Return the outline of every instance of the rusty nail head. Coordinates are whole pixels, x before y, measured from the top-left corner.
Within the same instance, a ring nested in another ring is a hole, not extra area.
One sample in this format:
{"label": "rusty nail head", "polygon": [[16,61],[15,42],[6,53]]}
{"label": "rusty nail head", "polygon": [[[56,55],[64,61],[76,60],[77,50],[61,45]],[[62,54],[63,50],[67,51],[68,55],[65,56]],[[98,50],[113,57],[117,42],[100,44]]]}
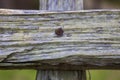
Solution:
{"label": "rusty nail head", "polygon": [[55,34],[59,37],[63,36],[64,31],[63,30],[62,28],[59,28],[55,29]]}

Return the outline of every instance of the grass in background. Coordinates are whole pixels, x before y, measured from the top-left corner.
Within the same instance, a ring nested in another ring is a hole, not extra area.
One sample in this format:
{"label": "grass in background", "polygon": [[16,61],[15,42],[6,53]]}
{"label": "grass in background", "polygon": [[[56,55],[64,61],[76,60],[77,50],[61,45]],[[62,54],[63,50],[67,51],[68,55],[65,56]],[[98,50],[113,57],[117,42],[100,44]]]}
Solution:
{"label": "grass in background", "polygon": [[34,70],[0,70],[0,80],[35,80],[36,75],[36,71]]}
{"label": "grass in background", "polygon": [[[0,70],[0,80],[35,80],[36,74],[36,70]],[[90,70],[91,76],[91,80],[120,80],[120,70]],[[89,75],[88,76],[88,71],[87,74],[87,79]],[[87,80],[89,80],[88,78]]]}
{"label": "grass in background", "polygon": [[[120,80],[120,70],[90,70],[91,78],[91,80]],[[88,79],[89,75],[87,71],[87,80],[89,80],[89,77]]]}

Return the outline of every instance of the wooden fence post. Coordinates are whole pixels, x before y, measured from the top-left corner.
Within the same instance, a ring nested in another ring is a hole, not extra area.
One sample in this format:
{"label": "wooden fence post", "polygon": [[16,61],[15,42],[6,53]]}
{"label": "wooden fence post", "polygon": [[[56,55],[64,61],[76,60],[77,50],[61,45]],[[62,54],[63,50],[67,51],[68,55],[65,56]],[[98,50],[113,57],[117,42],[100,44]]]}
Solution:
{"label": "wooden fence post", "polygon": [[[37,76],[36,80],[86,80],[86,71],[81,69],[82,70],[75,70],[71,71],[67,70],[68,71],[62,70],[38,70],[37,75]],[[78,10],[82,10],[83,8],[83,0],[40,0],[40,10],[44,10],[55,11],[62,11],[75,10],[73,11]]]}
{"label": "wooden fence post", "polygon": [[60,11],[58,10],[62,11],[66,11],[71,10],[69,11],[74,10],[72,11],[78,10],[82,10],[83,8],[83,0],[40,0],[40,5],[39,9],[42,10],[56,11]]}
{"label": "wooden fence post", "polygon": [[[41,12],[41,10],[18,10],[0,9],[0,69],[39,69],[41,73],[43,73],[45,69],[51,73],[51,69],[55,74],[56,70],[62,71],[66,73],[68,73],[63,70],[71,71],[70,70],[74,71],[90,69],[120,69],[120,36],[120,25],[120,10],[93,10],[77,11],[55,12]],[[58,37],[55,33],[56,29],[58,29],[61,27],[64,32],[62,36]]]}
{"label": "wooden fence post", "polygon": [[[90,69],[120,69],[120,25],[120,10],[89,10],[75,11],[76,10],[66,8],[60,9],[60,12],[59,12],[53,8],[48,8],[44,10],[49,10],[51,11],[31,10],[18,10],[4,9],[0,9],[0,69],[37,69],[38,71],[36,80],[86,80],[86,75],[85,70]],[[62,36],[59,36],[56,33],[56,29],[57,31],[58,32],[62,34]],[[61,6],[62,8],[65,4]],[[73,10],[73,11],[67,11],[69,10]],[[62,33],[61,32],[62,29]]]}
{"label": "wooden fence post", "polygon": [[77,71],[78,70],[73,71],[75,70],[72,71],[66,70],[67,71],[63,70],[40,70],[38,71],[37,80],[86,80],[85,71],[83,70],[79,70]]}

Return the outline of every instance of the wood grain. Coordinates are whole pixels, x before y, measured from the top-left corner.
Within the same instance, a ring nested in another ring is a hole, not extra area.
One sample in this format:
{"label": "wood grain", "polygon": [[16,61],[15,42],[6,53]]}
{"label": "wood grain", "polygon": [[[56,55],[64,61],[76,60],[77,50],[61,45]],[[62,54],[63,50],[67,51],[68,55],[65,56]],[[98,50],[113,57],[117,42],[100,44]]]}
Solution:
{"label": "wood grain", "polygon": [[[36,75],[39,77],[37,77],[38,79],[37,80],[86,80],[86,77],[83,75],[85,75],[85,71],[75,71],[77,70],[73,71],[64,71],[60,70],[62,71],[56,70],[40,70],[37,72],[41,74]],[[40,78],[41,79],[39,79],[39,78]]]}
{"label": "wood grain", "polygon": [[[34,10],[28,11],[30,10],[7,10],[7,12],[4,12],[4,10],[0,10],[0,69],[22,69],[26,68],[33,69],[37,68],[40,69],[66,69],[64,70],[70,69],[74,70],[83,69],[120,69],[120,10],[94,10],[76,11],[54,12],[47,12]],[[61,28],[65,31],[62,37],[57,37],[54,30],[59,28]]]}
{"label": "wood grain", "polygon": [[40,2],[40,8],[38,9],[43,10],[56,11],[69,11],[82,10],[83,8],[83,0],[39,0]]}

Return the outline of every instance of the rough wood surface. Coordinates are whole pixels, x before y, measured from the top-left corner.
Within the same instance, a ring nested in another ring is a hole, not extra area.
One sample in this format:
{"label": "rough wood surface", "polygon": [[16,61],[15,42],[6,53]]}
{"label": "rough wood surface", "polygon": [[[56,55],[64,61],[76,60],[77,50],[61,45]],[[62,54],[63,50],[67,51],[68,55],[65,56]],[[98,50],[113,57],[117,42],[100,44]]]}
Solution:
{"label": "rough wood surface", "polygon": [[[79,70],[75,71],[77,70],[73,71],[75,70],[71,71],[72,70],[68,71],[59,70],[61,71],[57,70],[56,71],[50,70],[46,70],[44,71],[40,69],[40,71],[38,68],[37,79],[35,80],[86,80],[86,77],[85,70],[81,70],[77,71]],[[83,0],[39,0],[40,2],[40,10],[55,11],[65,11],[72,10],[76,11],[74,10],[79,10],[83,9]],[[56,29],[54,33],[58,36],[56,37],[62,37],[64,33],[63,29],[61,28],[57,28],[59,29]]]}
{"label": "rough wood surface", "polygon": [[84,9],[83,8],[83,0],[39,0],[40,2],[40,10],[44,10],[55,11],[68,11],[75,10],[73,11],[78,10]]}
{"label": "rough wood surface", "polygon": [[[86,76],[85,71],[80,71],[82,70],[78,71],[74,70],[76,71],[64,71],[60,70],[62,71],[58,70],[40,70],[37,72],[41,74],[36,75],[38,76],[36,80],[82,80],[86,80],[86,78],[85,74]],[[40,78],[41,79],[39,79],[39,78]]]}
{"label": "rough wood surface", "polygon": [[[7,10],[5,13],[4,10],[0,10],[0,69],[13,69],[28,68],[33,69],[31,68],[48,69],[66,69],[64,70],[70,69],[74,70],[83,69],[116,69],[120,69],[120,10],[101,10],[81,11],[77,11],[55,12],[44,12],[32,10],[33,11],[15,10]],[[64,33],[62,37],[57,37],[54,30],[58,28],[62,28],[64,31]]]}

